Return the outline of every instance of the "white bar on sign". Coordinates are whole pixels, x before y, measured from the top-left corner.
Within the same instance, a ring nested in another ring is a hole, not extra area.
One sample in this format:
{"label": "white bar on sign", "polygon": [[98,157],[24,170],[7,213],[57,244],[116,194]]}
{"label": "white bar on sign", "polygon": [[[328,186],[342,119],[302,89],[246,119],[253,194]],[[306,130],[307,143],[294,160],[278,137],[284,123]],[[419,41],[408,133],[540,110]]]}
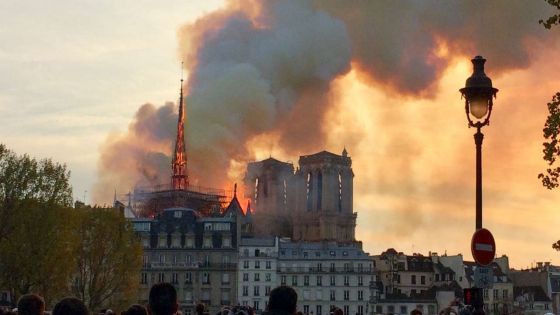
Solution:
{"label": "white bar on sign", "polygon": [[493,246],[489,244],[480,243],[476,243],[475,245],[475,249],[478,250],[483,251],[487,251],[492,252],[493,250]]}

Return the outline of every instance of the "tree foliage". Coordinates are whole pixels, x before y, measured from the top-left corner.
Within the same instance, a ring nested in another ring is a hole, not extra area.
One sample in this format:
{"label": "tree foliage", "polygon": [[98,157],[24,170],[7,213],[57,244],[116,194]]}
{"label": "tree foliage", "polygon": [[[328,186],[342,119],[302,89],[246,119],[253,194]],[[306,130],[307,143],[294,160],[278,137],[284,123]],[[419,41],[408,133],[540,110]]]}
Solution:
{"label": "tree foliage", "polygon": [[[551,30],[552,26],[560,24],[560,14],[555,14],[544,20],[539,20],[539,23],[541,24],[546,28]],[[546,2],[560,11],[560,0],[545,0]]]}
{"label": "tree foliage", "polygon": [[14,227],[14,214],[19,211],[26,208],[31,204],[47,207],[52,206],[70,207],[72,203],[72,190],[69,181],[70,173],[64,164],[60,164],[48,159],[37,160],[26,155],[19,156],[2,144],[0,144],[0,223],[0,241],[8,236]]}
{"label": "tree foliage", "polygon": [[559,141],[560,129],[560,92],[554,95],[551,102],[547,103],[549,113],[543,129],[543,135],[546,140],[543,144],[544,147],[543,152],[544,154],[543,159],[548,162],[549,167],[546,171],[546,173],[542,173],[538,176],[542,181],[543,185],[549,189],[557,188],[559,184],[560,167],[551,167],[555,164],[556,160],[560,153],[560,145]]}
{"label": "tree foliage", "polygon": [[[543,135],[545,139],[543,151],[543,159],[548,163],[548,167],[545,172],[539,174],[538,177],[542,182],[543,186],[549,189],[553,189],[559,186],[560,170],[560,166],[555,165],[557,158],[560,154],[559,136],[560,130],[560,92],[557,92],[552,98],[552,100],[547,104],[549,113],[543,129]],[[560,24],[560,0],[545,0],[548,4],[552,6],[557,10],[557,14],[552,15],[548,19],[539,21],[545,28],[550,29],[554,26]]]}
{"label": "tree foliage", "polygon": [[32,292],[42,295],[50,307],[59,299],[72,293],[83,300],[92,311],[102,306],[118,307],[124,304],[128,305],[136,298],[141,264],[142,249],[129,223],[119,210],[86,207],[72,208],[72,191],[69,182],[70,173],[65,166],[48,159],[38,160],[27,155],[18,155],[0,144],[0,287],[13,290],[17,296]]}
{"label": "tree foliage", "polygon": [[96,310],[102,307],[123,308],[135,301],[138,291],[140,270],[142,261],[142,247],[134,232],[130,223],[116,209],[96,208],[84,207],[81,211],[80,222],[77,229],[78,235],[78,245],[75,252],[77,271],[72,286],[72,293],[82,300],[90,310]]}

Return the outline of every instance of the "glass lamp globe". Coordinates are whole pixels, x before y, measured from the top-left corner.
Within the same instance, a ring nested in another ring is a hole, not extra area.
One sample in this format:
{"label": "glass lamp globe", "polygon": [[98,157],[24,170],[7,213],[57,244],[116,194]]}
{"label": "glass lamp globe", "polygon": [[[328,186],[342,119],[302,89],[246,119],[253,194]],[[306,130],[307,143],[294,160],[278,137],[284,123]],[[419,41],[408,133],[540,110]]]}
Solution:
{"label": "glass lamp globe", "polygon": [[488,100],[485,96],[478,95],[473,97],[469,100],[469,105],[470,113],[475,117],[478,119],[481,119],[485,117],[488,112],[488,106],[489,108]]}

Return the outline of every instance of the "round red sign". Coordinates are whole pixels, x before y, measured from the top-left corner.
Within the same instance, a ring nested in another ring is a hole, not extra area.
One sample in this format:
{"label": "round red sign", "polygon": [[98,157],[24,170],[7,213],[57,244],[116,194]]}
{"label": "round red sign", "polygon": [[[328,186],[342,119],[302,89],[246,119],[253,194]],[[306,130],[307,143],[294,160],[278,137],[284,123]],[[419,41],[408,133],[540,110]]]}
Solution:
{"label": "round red sign", "polygon": [[471,242],[471,250],[474,260],[480,265],[484,266],[489,265],[493,261],[495,256],[496,250],[495,242],[493,236],[489,230],[483,228],[476,231],[473,235]]}

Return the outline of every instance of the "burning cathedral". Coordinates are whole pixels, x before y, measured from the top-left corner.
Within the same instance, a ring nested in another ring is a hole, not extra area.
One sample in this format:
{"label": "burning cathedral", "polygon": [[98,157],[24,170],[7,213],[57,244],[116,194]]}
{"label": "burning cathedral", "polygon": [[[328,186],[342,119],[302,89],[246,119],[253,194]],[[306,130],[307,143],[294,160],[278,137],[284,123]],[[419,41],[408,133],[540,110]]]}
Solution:
{"label": "burning cathedral", "polygon": [[[301,301],[306,314],[328,314],[329,305],[335,303],[343,305],[346,314],[367,314],[369,296],[375,296],[374,275],[371,257],[362,250],[361,242],[355,240],[356,215],[353,211],[353,180],[352,161],[346,150],[340,155],[325,151],[299,157],[298,166],[271,158],[248,164],[243,183],[247,207],[243,209],[237,195],[237,183],[230,197],[224,190],[195,187],[189,183],[187,157],[184,138],[185,112],[181,85],[175,146],[171,165],[172,173],[169,184],[146,189],[137,189],[122,201],[115,200],[115,204],[129,219],[143,246],[143,261],[138,299],[139,303],[147,303],[150,288],[154,283],[169,282],[177,289],[180,310],[186,315],[195,314],[195,305],[204,303],[210,313],[215,313],[224,305],[249,305],[259,314],[265,309],[271,289],[279,285],[287,285],[287,278],[302,297]],[[331,300],[316,299],[308,295],[309,276],[317,278],[315,291],[330,290]],[[329,265],[330,286],[323,289],[321,281]],[[354,270],[342,282],[335,279],[342,271]],[[350,295],[363,297],[351,302],[341,297]],[[350,289],[349,283],[357,283]]]}

